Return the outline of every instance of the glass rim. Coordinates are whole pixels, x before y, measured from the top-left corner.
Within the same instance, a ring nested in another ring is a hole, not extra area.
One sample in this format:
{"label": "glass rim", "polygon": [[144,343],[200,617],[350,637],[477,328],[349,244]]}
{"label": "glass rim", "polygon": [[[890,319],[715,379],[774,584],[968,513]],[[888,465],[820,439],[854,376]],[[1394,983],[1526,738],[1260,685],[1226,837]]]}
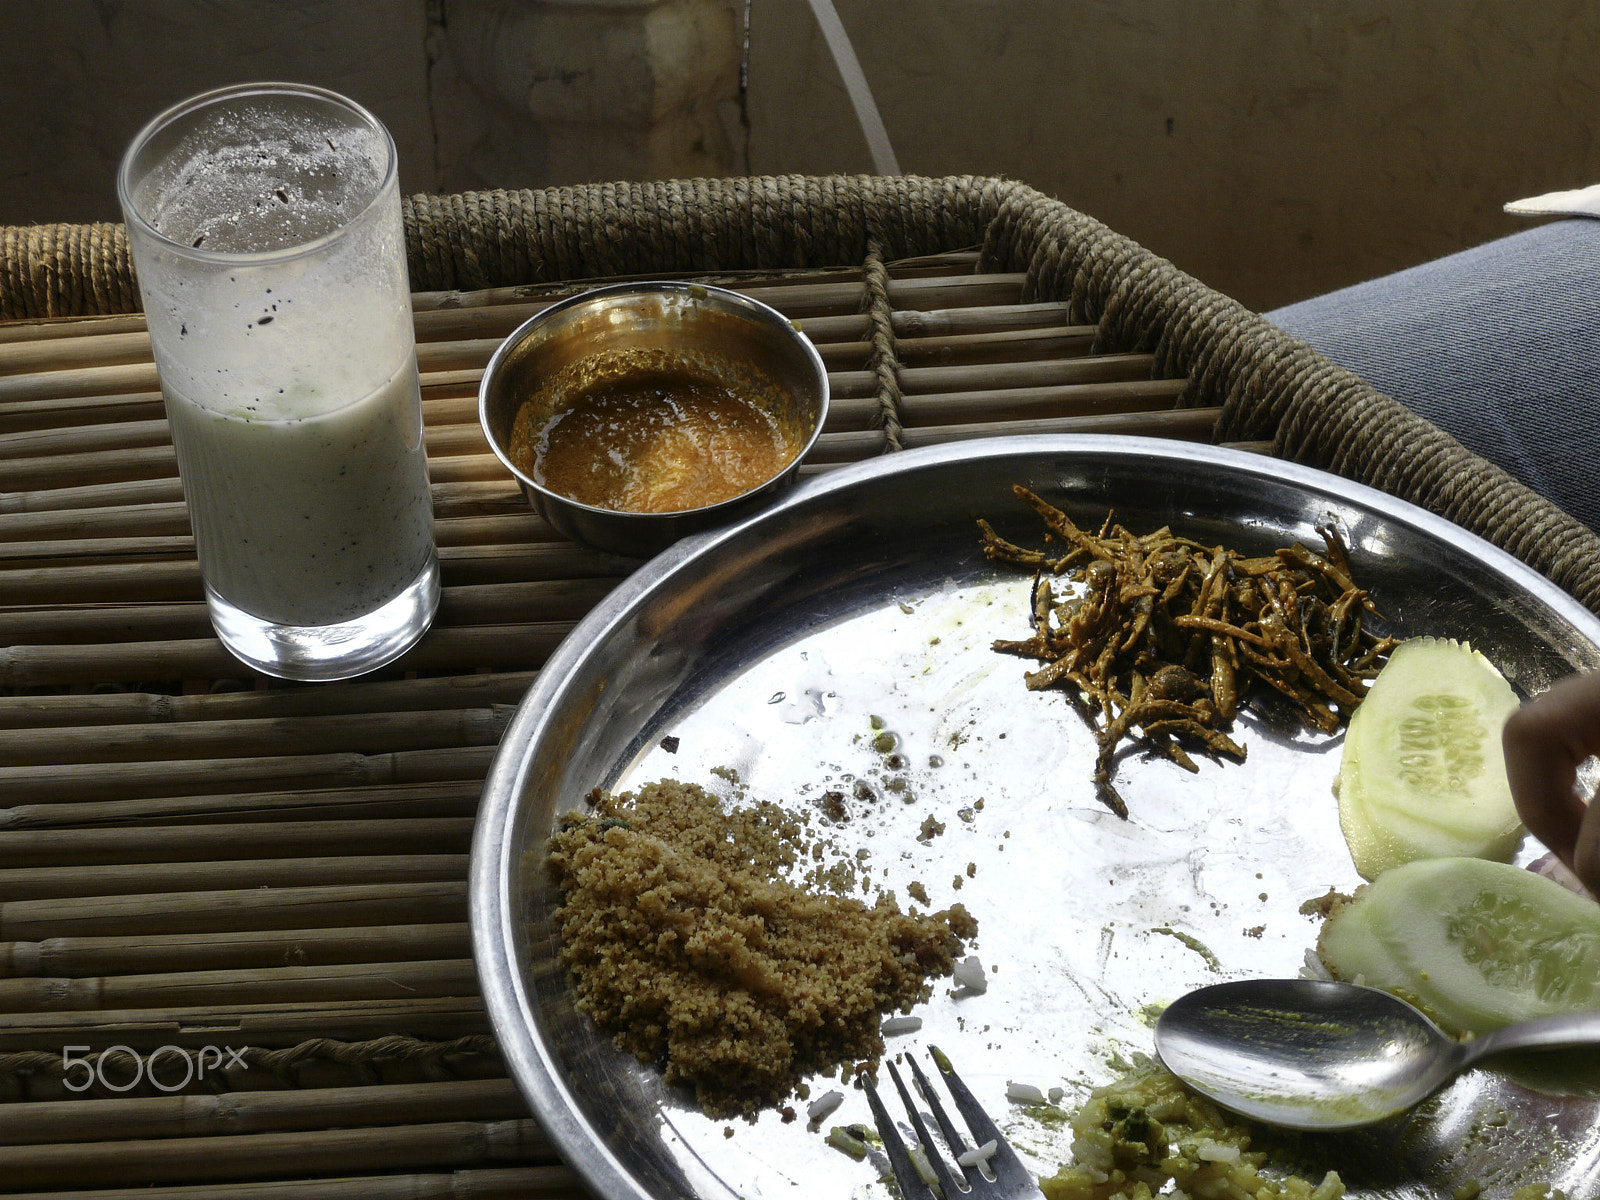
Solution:
{"label": "glass rim", "polygon": [[[259,81],[222,87],[195,94],[164,109],[148,121],[131,140],[120,161],[117,173],[117,193],[125,224],[180,257],[211,264],[276,262],[315,252],[339,237],[347,228],[364,220],[398,180],[398,151],[386,126],[365,106],[337,92],[313,85],[281,81]],[[132,201],[132,165],[139,152],[159,133],[179,120],[233,99],[274,95],[311,97],[344,109],[378,134],[386,156],[381,179],[367,203],[338,228],[303,242],[266,251],[221,251],[198,248],[165,235],[151,223]]]}

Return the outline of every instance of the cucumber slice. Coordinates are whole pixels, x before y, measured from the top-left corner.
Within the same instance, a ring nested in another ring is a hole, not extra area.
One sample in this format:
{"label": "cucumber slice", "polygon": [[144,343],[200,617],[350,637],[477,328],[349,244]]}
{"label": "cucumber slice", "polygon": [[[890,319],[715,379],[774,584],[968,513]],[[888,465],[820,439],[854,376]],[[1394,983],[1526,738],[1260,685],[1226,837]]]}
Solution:
{"label": "cucumber slice", "polygon": [[1418,860],[1389,870],[1328,916],[1317,945],[1320,956],[1333,975],[1401,994],[1455,1033],[1481,1033],[1513,1022],[1556,1013],[1600,1008],[1600,906],[1529,870],[1476,858]]}
{"label": "cucumber slice", "polygon": [[1500,737],[1502,725],[1519,703],[1513,690],[1487,658],[1459,641],[1420,637],[1397,646],[1348,724],[1336,788],[1341,826],[1359,874],[1369,881],[1395,866],[1421,858],[1469,856],[1508,860],[1521,840],[1522,829],[1506,780]]}

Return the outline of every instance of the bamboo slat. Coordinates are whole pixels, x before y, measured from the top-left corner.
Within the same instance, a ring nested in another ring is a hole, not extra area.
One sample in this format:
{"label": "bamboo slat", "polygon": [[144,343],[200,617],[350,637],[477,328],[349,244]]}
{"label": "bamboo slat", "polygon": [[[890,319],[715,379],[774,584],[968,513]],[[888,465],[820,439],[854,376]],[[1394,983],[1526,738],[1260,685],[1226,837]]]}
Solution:
{"label": "bamboo slat", "polygon": [[181,500],[133,505],[120,504],[86,508],[57,509],[34,512],[0,513],[0,536],[9,551],[15,542],[42,540],[69,540],[123,536],[173,536],[190,534],[190,525],[187,507]]}
{"label": "bamboo slat", "polygon": [[230,823],[255,821],[276,815],[298,820],[310,815],[342,819],[377,819],[471,815],[476,809],[482,783],[481,776],[458,780],[442,780],[406,785],[385,784],[279,790],[270,789],[218,794],[202,791],[186,795],[131,798],[105,801],[50,800],[36,804],[14,804],[0,810],[0,832],[82,826],[116,827],[208,821]]}
{"label": "bamboo slat", "polygon": [[74,802],[201,793],[219,786],[320,789],[395,783],[429,783],[485,776],[495,747],[487,746],[373,753],[350,751],[304,755],[286,753],[274,755],[144,762],[72,764],[0,768],[0,793],[15,803]]}
{"label": "bamboo slat", "polygon": [[79,337],[110,333],[136,332],[143,333],[146,329],[146,321],[142,313],[94,315],[70,318],[53,318],[0,322],[0,343],[58,338]]}
{"label": "bamboo slat", "polygon": [[[197,601],[203,596],[198,566],[191,555],[175,562],[101,563],[90,565],[48,565],[0,571],[0,582],[9,606],[62,606],[92,603],[132,603]],[[533,579],[585,579],[624,576],[633,563],[567,543],[482,545],[440,548],[441,577],[445,587],[474,584],[520,583]],[[0,677],[0,687],[23,685]],[[102,674],[103,680],[120,678],[114,674]]]}
{"label": "bamboo slat", "polygon": [[[50,339],[32,343],[12,342],[0,346],[0,406],[67,397],[87,397],[158,391],[159,386],[146,335],[127,333],[87,339]],[[504,326],[509,315],[492,308],[459,309],[450,332],[472,331],[483,336],[443,339],[426,335],[445,331],[424,318],[419,322],[418,362],[424,373],[479,369],[510,329]],[[898,307],[917,309],[1017,303],[1025,279],[1020,275],[964,276],[890,281],[889,298]],[[865,298],[864,286],[859,282],[756,286],[742,289],[799,321],[804,331],[807,319],[860,312]],[[515,307],[530,316],[545,304]]]}
{"label": "bamboo slat", "polygon": [[0,731],[0,767],[76,763],[145,762],[174,759],[268,755],[290,747],[297,756],[357,750],[363,753],[497,744],[512,711],[508,705],[489,708],[472,708],[174,723],[153,726],[56,728],[47,739],[31,731]]}
{"label": "bamboo slat", "polygon": [[[490,354],[509,331],[582,282],[416,295],[414,308],[443,595],[434,629],[400,663],[359,681],[299,687],[257,677],[221,649],[207,620],[189,523],[142,316],[0,324],[0,1193],[107,1200],[585,1199],[583,1184],[558,1159],[498,1061],[472,967],[465,878],[481,783],[510,715],[562,638],[638,564],[569,543],[538,517],[486,443],[476,421],[476,389]],[[828,369],[833,405],[806,477],[902,447],[1018,432],[1120,432],[1208,441],[1218,412],[1182,407],[1187,381],[1159,378],[1157,356],[1112,350],[1062,302],[1024,299],[1024,274],[977,274],[978,253],[965,249],[891,265],[885,295],[862,269],[778,270],[707,279],[737,287],[786,313],[815,341]],[[248,1052],[248,1065],[174,1094],[66,1091],[61,1047],[82,1045],[117,1062],[164,1047],[226,1045]]]}
{"label": "bamboo slat", "polygon": [[562,1165],[493,1169],[468,1169],[445,1172],[234,1183],[212,1181],[196,1186],[168,1186],[37,1192],[7,1192],[11,1200],[582,1200],[590,1195],[574,1172]]}
{"label": "bamboo slat", "polygon": [[[504,1072],[493,1036],[479,1032],[436,1041],[393,1034],[357,1041],[312,1038],[286,1047],[243,1041],[223,1027],[213,1027],[214,1042],[189,1041],[182,1046],[169,1042],[153,1049],[114,1044],[101,1049],[92,1044],[70,1042],[53,1051],[0,1051],[0,1071],[6,1071],[0,1103],[17,1095],[16,1082],[23,1078],[27,1098],[36,1101],[202,1095],[269,1088],[318,1089],[503,1078]],[[437,1011],[457,1005],[454,999],[410,1002],[430,1005]]]}
{"label": "bamboo slat", "polygon": [[279,1091],[246,1091],[215,1095],[182,1095],[55,1101],[13,1106],[0,1126],[0,1145],[17,1146],[199,1136],[224,1133],[244,1134],[318,1128],[330,1125],[374,1126],[422,1123],[446,1110],[458,1120],[489,1121],[526,1119],[528,1108],[509,1079],[441,1081],[426,1085],[409,1084]]}
{"label": "bamboo slat", "polygon": [[[15,646],[0,648],[0,687],[27,687],[94,682],[106,679],[164,680],[231,678],[244,670],[213,636],[197,638],[83,645]],[[570,629],[573,622],[548,621],[480,626],[441,626],[388,669],[390,675],[407,671],[449,670],[464,661],[491,668],[522,669],[540,666]]]}
{"label": "bamboo slat", "polygon": [[447,960],[333,964],[83,977],[14,976],[0,979],[0,1005],[9,1013],[200,1006],[215,1003],[259,1004],[288,1002],[311,1004],[405,997],[448,997],[476,994],[476,979],[470,957]]}
{"label": "bamboo slat", "polygon": [[466,889],[463,871],[457,878],[443,881],[206,890],[129,895],[58,897],[42,900],[0,901],[0,940],[33,941],[69,936],[208,933],[344,926],[367,923],[390,925],[466,920]]}
{"label": "bamboo slat", "polygon": [[35,491],[24,490],[0,492],[0,514],[49,511],[71,508],[107,508],[165,503],[181,503],[183,499],[181,486],[176,477],[86,485],[81,487],[58,486]]}
{"label": "bamboo slat", "polygon": [[66,1146],[0,1146],[0,1178],[13,1188],[104,1186],[129,1182],[158,1183],[181,1179],[248,1179],[258,1175],[398,1169],[427,1165],[464,1166],[506,1161],[555,1160],[554,1152],[538,1123],[526,1119],[494,1122],[448,1121],[417,1125],[319,1129],[272,1133],[71,1144]]}
{"label": "bamboo slat", "polygon": [[72,337],[44,338],[0,341],[0,374],[27,374],[92,365],[106,365],[148,361],[150,357],[150,341],[141,321],[141,329],[116,333],[88,333]]}
{"label": "bamboo slat", "polygon": [[211,971],[281,966],[403,962],[421,959],[465,958],[471,951],[466,923],[439,922],[428,924],[352,926],[334,928],[165,935],[156,942],[142,936],[55,937],[36,941],[0,942],[0,977],[49,975],[70,978],[97,975],[129,975],[141,972]]}
{"label": "bamboo slat", "polygon": [[409,1036],[446,1042],[487,1033],[487,1021],[479,996],[464,997],[379,999],[323,1003],[313,1007],[297,1002],[250,1004],[208,1004],[188,1007],[12,1014],[0,1028],[0,1052],[41,1050],[59,1057],[62,1046],[90,1039],[89,1048],[95,1052],[118,1045],[144,1054],[167,1045],[189,1048],[226,1044],[235,1047],[297,1047],[309,1042],[362,1042],[393,1037],[395,1030],[406,1030]]}
{"label": "bamboo slat", "polygon": [[208,860],[173,863],[152,862],[41,867],[0,868],[0,902],[160,892],[168,894],[246,888],[260,889],[348,884],[381,884],[456,880],[466,875],[466,854],[409,854],[389,855],[356,853],[341,855]]}
{"label": "bamboo slat", "polygon": [[498,704],[516,704],[536,676],[532,671],[423,677],[379,681],[361,680],[348,682],[337,688],[260,689],[177,695],[133,691],[75,695],[34,695],[0,696],[0,729],[73,725],[167,724],[194,721],[264,719],[483,707]]}
{"label": "bamboo slat", "polygon": [[[948,343],[918,345],[916,359],[936,359],[937,365],[906,365],[899,374],[904,393],[940,394],[981,388],[997,393],[1010,388],[1044,389],[1109,381],[1151,382],[1152,356],[1141,354],[1015,360],[1008,352],[1035,343],[1014,338],[966,345],[969,351],[988,351],[955,356]],[[24,487],[49,477],[52,471],[66,471],[74,481],[93,482],[84,475],[99,460],[109,470],[122,465],[130,448],[153,452],[171,444],[167,421],[154,412],[150,419],[133,419],[130,412],[116,412],[104,423],[13,433],[0,443],[0,458],[8,474]],[[424,415],[430,448],[437,452],[487,449],[477,422],[477,406],[474,396],[424,401]],[[867,368],[868,346],[848,343],[845,347],[825,347],[833,361],[849,361],[857,369],[829,371],[831,405],[828,429],[852,422],[856,408],[841,402],[853,399],[872,401],[876,379]],[[175,458],[147,453],[140,460],[149,474],[176,474]],[[1048,346],[1081,348],[1081,338],[1043,343]],[[485,347],[474,369],[481,372],[493,346]],[[150,398],[137,397],[141,414],[149,411]],[[1156,388],[1153,394],[1170,398],[1172,390]]]}
{"label": "bamboo slat", "polygon": [[181,825],[109,829],[12,830],[0,840],[0,870],[22,867],[83,867],[122,864],[202,862],[231,858],[286,858],[329,855],[387,855],[417,853],[466,853],[470,844],[473,824],[469,818],[408,819],[355,821],[344,820],[251,822],[228,825]]}
{"label": "bamboo slat", "polygon": [[[55,643],[104,643],[210,639],[212,628],[203,603],[192,601],[136,605],[108,603],[97,607],[0,610],[0,644],[28,637]],[[464,626],[521,622],[570,624],[580,618],[612,589],[616,580],[584,578],[446,587],[442,591],[438,620],[442,626]]]}
{"label": "bamboo slat", "polygon": [[[51,455],[80,454],[121,455],[129,448],[169,445],[171,436],[157,392],[132,393],[117,404],[107,403],[106,421],[96,424],[85,423],[13,432],[0,445],[0,459],[46,458]],[[476,399],[472,394],[441,397],[431,390],[422,401],[425,424],[428,428],[477,423]],[[12,425],[17,423],[18,407],[0,408]],[[437,388],[437,376],[423,376],[424,387]],[[485,352],[475,368],[480,373],[490,352]],[[475,377],[462,382],[475,387]]]}

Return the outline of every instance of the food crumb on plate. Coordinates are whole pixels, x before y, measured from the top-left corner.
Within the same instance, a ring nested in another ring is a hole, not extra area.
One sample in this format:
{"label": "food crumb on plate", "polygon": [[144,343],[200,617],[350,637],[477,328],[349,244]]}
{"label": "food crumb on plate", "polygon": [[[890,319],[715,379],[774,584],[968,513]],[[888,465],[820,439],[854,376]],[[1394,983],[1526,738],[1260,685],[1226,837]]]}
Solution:
{"label": "food crumb on plate", "polygon": [[865,1159],[868,1147],[866,1142],[857,1136],[852,1129],[842,1126],[833,1126],[826,1139],[828,1144],[859,1161]]}

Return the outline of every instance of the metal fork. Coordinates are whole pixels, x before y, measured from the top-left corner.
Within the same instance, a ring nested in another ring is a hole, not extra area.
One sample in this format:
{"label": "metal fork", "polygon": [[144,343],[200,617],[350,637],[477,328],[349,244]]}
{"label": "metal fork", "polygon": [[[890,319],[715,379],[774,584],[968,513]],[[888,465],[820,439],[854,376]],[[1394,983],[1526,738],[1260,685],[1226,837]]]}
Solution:
{"label": "metal fork", "polygon": [[[993,1154],[987,1158],[987,1173],[976,1163],[955,1174],[939,1150],[892,1060],[884,1061],[910,1119],[918,1143],[947,1200],[1044,1200],[1034,1177],[936,1046],[928,1050],[956,1106],[980,1148],[994,1144]],[[892,1120],[869,1076],[860,1076],[882,1141],[904,1200],[935,1200],[935,1195],[915,1163],[896,1123]],[[954,1160],[974,1148],[954,1126],[920,1068],[910,1057],[906,1058],[922,1097],[926,1100]]]}

